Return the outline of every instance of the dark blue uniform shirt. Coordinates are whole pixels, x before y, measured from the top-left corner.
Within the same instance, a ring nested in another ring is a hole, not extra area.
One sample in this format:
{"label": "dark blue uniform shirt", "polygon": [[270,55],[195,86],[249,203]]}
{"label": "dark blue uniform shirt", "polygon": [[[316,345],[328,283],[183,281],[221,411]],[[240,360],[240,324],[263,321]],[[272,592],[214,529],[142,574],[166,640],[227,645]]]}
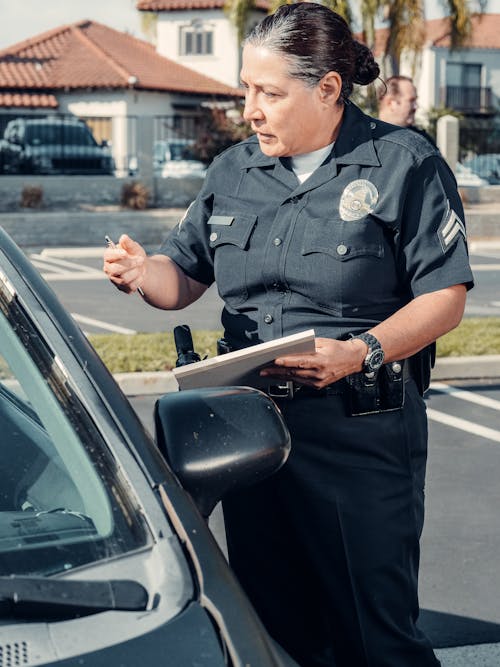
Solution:
{"label": "dark blue uniform shirt", "polygon": [[225,306],[221,319],[227,337],[236,348],[313,328],[317,336],[335,338],[366,330],[383,320],[417,296],[461,283],[472,286],[472,276],[468,260],[463,209],[453,174],[437,150],[414,131],[397,128],[366,116],[354,104],[347,104],[338,140],[327,160],[301,185],[285,158],[268,157],[262,153],[255,136],[228,149],[214,160],[199,194],[176,229],[169,236],[159,251],[171,257],[189,277],[209,286],[215,279]]}

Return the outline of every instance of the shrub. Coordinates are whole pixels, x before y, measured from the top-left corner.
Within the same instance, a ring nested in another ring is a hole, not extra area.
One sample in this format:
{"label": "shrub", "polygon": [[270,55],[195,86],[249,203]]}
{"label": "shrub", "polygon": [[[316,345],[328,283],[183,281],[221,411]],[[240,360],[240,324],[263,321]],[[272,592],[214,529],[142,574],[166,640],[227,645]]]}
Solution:
{"label": "shrub", "polygon": [[141,210],[147,208],[150,196],[150,191],[145,185],[139,182],[134,181],[123,184],[121,195],[121,205],[127,208]]}
{"label": "shrub", "polygon": [[21,207],[26,208],[39,208],[42,206],[43,198],[43,188],[40,186],[24,186],[22,190],[21,197]]}
{"label": "shrub", "polygon": [[214,157],[230,146],[252,135],[253,133],[249,124],[244,121],[241,115],[241,111],[236,109],[233,117],[222,109],[213,109],[205,110],[205,114],[202,120],[197,139],[193,147],[193,151],[197,158],[206,164],[210,164]]}

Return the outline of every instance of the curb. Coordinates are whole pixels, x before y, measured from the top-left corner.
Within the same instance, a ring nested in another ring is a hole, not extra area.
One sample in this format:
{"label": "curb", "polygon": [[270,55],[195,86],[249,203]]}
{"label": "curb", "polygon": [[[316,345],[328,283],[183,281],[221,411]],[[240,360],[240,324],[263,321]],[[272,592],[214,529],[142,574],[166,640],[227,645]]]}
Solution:
{"label": "curb", "polygon": [[128,396],[162,394],[178,391],[178,384],[172,372],[170,371],[159,371],[157,372],[138,372],[116,373],[114,377],[123,392]]}
{"label": "curb", "polygon": [[[432,373],[432,380],[448,381],[469,380],[500,379],[500,355],[477,356],[438,358]],[[171,371],[160,371],[156,372],[118,373],[113,375],[124,393],[129,396],[161,394],[178,391],[178,384]]]}

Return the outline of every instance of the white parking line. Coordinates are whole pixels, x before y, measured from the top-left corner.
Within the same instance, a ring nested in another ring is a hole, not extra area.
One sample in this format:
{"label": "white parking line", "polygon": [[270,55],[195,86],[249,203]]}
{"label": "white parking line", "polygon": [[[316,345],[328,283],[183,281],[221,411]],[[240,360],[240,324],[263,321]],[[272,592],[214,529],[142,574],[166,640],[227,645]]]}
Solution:
{"label": "white parking line", "polygon": [[433,409],[427,407],[427,414],[429,419],[475,435],[487,439],[500,443],[500,431],[483,426]]}
{"label": "white parking line", "polygon": [[52,257],[47,258],[46,256],[42,255],[32,254],[31,259],[36,261],[38,260],[50,267],[54,266],[54,268],[61,267],[69,268],[73,269],[77,271],[90,272],[95,272],[97,269],[73,262],[72,262],[58,258]]}
{"label": "white parking line", "polygon": [[[52,275],[52,273],[63,274],[68,273],[65,269],[55,266],[51,263],[48,262],[31,259],[33,264],[42,274],[44,277]],[[45,271],[49,271],[51,273],[43,273]]]}
{"label": "white parking line", "polygon": [[[43,278],[48,281],[107,280],[107,277],[102,270],[65,260],[44,250],[39,254],[31,253],[30,258],[35,267],[40,271]],[[87,255],[74,255],[80,257],[90,257],[94,255],[85,254]]]}
{"label": "white parking line", "polygon": [[106,322],[91,318],[75,313],[71,313],[72,316],[77,322],[117,333],[126,334],[133,334],[137,333],[137,331],[116,325]]}
{"label": "white parking line", "polygon": [[496,271],[500,270],[500,264],[472,264],[471,267],[472,272],[487,271]]}
{"label": "white parking line", "polygon": [[50,248],[44,248],[39,255],[46,257],[62,257],[85,258],[89,258],[102,257],[105,247],[104,236],[102,247],[74,247],[66,248],[62,247]]}
{"label": "white parking line", "polygon": [[500,410],[500,401],[487,397],[443,383],[433,382],[429,385],[432,390],[447,394],[459,399],[463,400],[496,410]]}

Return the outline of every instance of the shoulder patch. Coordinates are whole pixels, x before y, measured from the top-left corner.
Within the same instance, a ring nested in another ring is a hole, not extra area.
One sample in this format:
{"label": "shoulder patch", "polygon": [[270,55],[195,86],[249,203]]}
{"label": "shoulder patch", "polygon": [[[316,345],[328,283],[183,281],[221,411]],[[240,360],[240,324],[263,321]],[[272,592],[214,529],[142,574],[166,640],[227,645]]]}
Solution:
{"label": "shoulder patch", "polygon": [[448,201],[448,208],[443,220],[437,232],[443,253],[447,252],[458,235],[462,235],[465,240],[466,236],[466,231],[464,223],[457,214],[450,206]]}

